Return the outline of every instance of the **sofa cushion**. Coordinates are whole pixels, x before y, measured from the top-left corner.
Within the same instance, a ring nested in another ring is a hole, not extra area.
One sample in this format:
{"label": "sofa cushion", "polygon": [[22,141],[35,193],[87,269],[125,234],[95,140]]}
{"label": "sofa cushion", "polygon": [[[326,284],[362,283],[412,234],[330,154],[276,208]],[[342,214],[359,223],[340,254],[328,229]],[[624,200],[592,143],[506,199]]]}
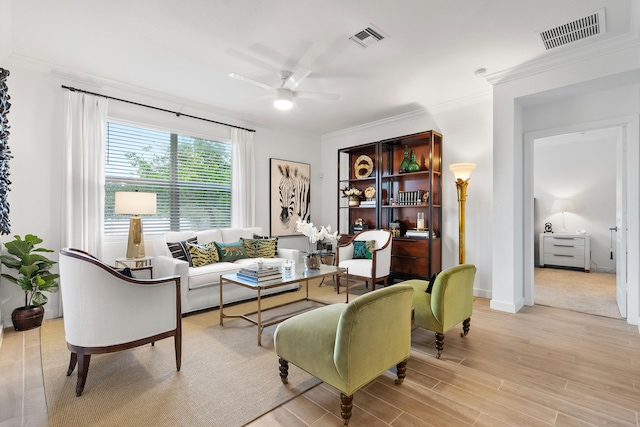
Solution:
{"label": "sofa cushion", "polygon": [[221,231],[217,229],[212,230],[206,230],[194,232],[198,240],[198,244],[204,244],[216,242],[224,242]]}
{"label": "sofa cushion", "polygon": [[165,234],[165,242],[176,242],[186,240],[195,237],[197,237],[195,232],[191,230],[185,231],[167,231]]}
{"label": "sofa cushion", "polygon": [[197,237],[192,237],[192,238],[180,241],[174,242],[168,242],[167,245],[172,256],[174,258],[187,261],[191,267],[192,263],[189,250],[187,246],[189,244],[197,244]]}
{"label": "sofa cushion", "polygon": [[257,239],[253,239],[241,238],[246,251],[249,258],[275,258],[277,255],[277,246],[278,238],[277,237],[273,238],[263,239],[261,238]]}
{"label": "sofa cushion", "polygon": [[189,267],[189,276],[188,285],[189,289],[195,289],[219,284],[220,276],[226,274],[230,274],[238,272],[241,267],[233,263],[225,262],[220,262],[211,264],[199,267]]}
{"label": "sofa cushion", "polygon": [[219,257],[215,243],[211,242],[212,243],[200,244],[193,244],[189,243],[187,244],[192,262],[192,267],[200,267],[206,265],[215,263],[219,261]]}
{"label": "sofa cushion", "polygon": [[222,238],[221,242],[229,243],[238,241],[242,238],[252,238],[254,233],[257,234],[262,234],[262,229],[258,227],[251,228],[235,228],[221,229]]}
{"label": "sofa cushion", "polygon": [[217,247],[219,258],[220,261],[225,262],[232,262],[238,259],[244,258],[248,258],[247,254],[242,241],[236,241],[238,242],[228,243],[215,242],[215,246]]}

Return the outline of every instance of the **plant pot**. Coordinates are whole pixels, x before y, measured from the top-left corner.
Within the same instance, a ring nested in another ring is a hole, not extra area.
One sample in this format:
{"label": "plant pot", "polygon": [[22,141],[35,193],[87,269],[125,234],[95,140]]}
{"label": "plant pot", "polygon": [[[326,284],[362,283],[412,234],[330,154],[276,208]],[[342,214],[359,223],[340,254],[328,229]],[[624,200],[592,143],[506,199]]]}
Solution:
{"label": "plant pot", "polygon": [[360,204],[360,199],[357,197],[349,197],[349,206],[359,206]]}
{"label": "plant pot", "polygon": [[319,270],[320,268],[321,262],[321,258],[319,254],[310,254],[312,255],[307,255],[304,257],[304,261],[305,269]]}
{"label": "plant pot", "polygon": [[11,316],[13,325],[16,331],[24,331],[40,327],[42,323],[45,311],[44,306],[30,306],[28,307],[21,307],[14,309]]}

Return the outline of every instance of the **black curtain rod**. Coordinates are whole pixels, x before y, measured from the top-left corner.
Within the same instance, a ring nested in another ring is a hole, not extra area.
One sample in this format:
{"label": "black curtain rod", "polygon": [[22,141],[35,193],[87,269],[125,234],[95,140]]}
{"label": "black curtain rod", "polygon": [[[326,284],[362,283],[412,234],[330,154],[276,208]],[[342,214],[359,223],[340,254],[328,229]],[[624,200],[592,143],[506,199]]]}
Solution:
{"label": "black curtain rod", "polygon": [[251,132],[255,132],[255,130],[242,127],[221,122],[191,115],[169,110],[157,107],[135,102],[123,99],[87,91],[75,88],[62,85],[62,88],[69,90],[73,92],[79,92],[101,97],[135,105],[152,109],[169,113],[174,114],[179,117],[182,116],[213,123],[244,130]]}

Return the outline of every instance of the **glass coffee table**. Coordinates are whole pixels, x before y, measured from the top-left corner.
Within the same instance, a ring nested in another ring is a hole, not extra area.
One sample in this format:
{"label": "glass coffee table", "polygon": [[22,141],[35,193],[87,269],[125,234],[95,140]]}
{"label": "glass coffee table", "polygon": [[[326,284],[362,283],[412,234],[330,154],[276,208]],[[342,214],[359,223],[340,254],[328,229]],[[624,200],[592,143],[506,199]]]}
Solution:
{"label": "glass coffee table", "polygon": [[[242,318],[256,325],[258,329],[258,345],[261,346],[261,333],[264,328],[281,322],[290,316],[280,316],[276,319],[265,322],[262,322],[262,314],[264,311],[302,301],[310,301],[325,304],[325,302],[312,299],[309,298],[309,280],[338,275],[346,277],[346,302],[348,303],[349,296],[348,292],[349,288],[349,280],[348,269],[333,266],[323,265],[317,270],[311,270],[305,269],[303,265],[298,265],[291,276],[285,277],[257,283],[238,277],[236,273],[223,275],[220,278],[220,306],[219,310],[220,320],[220,325],[224,325],[224,318]],[[229,315],[224,313],[223,294],[223,286],[224,282],[248,288],[255,289],[257,293],[257,311],[245,314]],[[262,290],[283,286],[289,284],[300,282],[305,282],[305,296],[306,297],[271,307],[263,310],[261,306],[261,296]],[[251,315],[256,315],[257,319],[252,318]]]}

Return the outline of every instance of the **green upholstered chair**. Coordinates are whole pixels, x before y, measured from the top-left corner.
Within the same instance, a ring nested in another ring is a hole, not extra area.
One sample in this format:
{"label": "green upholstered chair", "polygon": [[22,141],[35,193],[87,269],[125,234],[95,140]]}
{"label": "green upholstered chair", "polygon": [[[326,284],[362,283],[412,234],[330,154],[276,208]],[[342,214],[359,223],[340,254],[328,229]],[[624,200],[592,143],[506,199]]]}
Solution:
{"label": "green upholstered chair", "polygon": [[411,310],[413,290],[410,286],[394,285],[367,293],[346,304],[333,304],[306,312],[286,320],[278,325],[274,335],[275,349],[280,361],[280,375],[283,383],[287,384],[289,362],[339,390],[341,394],[341,413],[344,425],[348,425],[351,414],[353,393],[392,367],[397,366],[397,384],[401,384],[406,374],[406,363],[410,354],[411,338]]}
{"label": "green upholstered chair", "polygon": [[463,332],[460,336],[466,336],[469,330],[473,306],[473,286],[476,268],[473,264],[462,264],[440,272],[435,280],[430,294],[425,292],[431,282],[423,280],[410,280],[400,283],[411,286],[414,290],[413,304],[415,325],[436,332],[436,339],[437,358],[440,358],[444,343],[444,334],[449,330],[461,322],[463,323]]}

